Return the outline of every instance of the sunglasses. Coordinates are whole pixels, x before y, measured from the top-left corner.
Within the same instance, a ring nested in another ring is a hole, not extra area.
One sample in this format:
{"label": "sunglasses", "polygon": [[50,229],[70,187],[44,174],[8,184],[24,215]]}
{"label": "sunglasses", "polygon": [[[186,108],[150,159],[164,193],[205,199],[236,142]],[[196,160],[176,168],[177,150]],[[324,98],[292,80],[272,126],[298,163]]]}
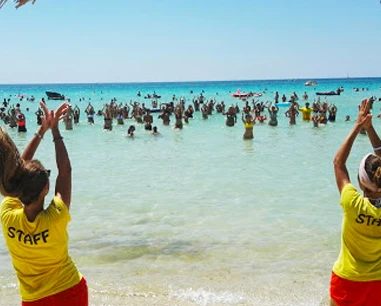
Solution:
{"label": "sunglasses", "polygon": [[48,169],[46,171],[48,178],[50,177],[51,171],[52,170]]}

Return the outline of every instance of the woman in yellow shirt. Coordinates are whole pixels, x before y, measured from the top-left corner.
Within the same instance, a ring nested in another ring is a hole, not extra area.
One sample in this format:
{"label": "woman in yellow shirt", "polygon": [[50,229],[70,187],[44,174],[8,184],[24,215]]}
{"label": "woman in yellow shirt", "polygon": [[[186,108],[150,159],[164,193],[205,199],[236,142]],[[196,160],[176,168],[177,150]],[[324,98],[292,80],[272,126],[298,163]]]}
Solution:
{"label": "woman in yellow shirt", "polygon": [[[381,141],[374,129],[372,123],[372,116],[369,112],[372,100],[363,100],[359,110],[358,117],[354,126],[339,149],[334,159],[334,170],[337,184],[341,197],[340,203],[343,210],[343,215],[341,239],[341,247],[339,256],[333,267],[330,288],[331,306],[342,305],[367,305],[372,306],[381,305],[381,156]],[[358,170],[358,179],[362,194],[351,184],[346,163],[354,142],[356,138],[362,129],[366,130],[374,151],[377,155],[369,153],[363,157]]]}
{"label": "woman in yellow shirt", "polygon": [[[71,200],[71,165],[66,148],[58,127],[59,120],[64,119],[69,109],[69,105],[65,103],[58,107],[56,111],[49,111],[44,103],[39,103],[44,112],[41,125],[21,156],[15,144],[5,130],[0,129],[0,192],[5,197],[1,203],[0,214],[4,237],[16,271],[22,300],[22,306],[47,306],[51,305],[60,306],[68,305],[75,306],[88,306],[88,291],[86,281],[77,269],[73,261],[68,254],[68,243],[67,226],[70,219],[69,211]],[[50,172],[37,160],[32,158],[45,134],[49,129],[52,131],[58,174],[55,187],[55,196],[48,207],[44,209],[45,198],[49,191],[49,180]]]}

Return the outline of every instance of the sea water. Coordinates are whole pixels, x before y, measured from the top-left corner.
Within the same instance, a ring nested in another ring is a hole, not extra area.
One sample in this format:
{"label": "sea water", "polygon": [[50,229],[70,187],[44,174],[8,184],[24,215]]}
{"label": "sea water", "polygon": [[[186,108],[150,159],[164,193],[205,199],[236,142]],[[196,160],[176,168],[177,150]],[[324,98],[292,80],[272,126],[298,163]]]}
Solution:
{"label": "sea water", "polygon": [[[88,282],[91,305],[327,305],[331,268],[339,253],[342,212],[333,171],[333,158],[340,145],[353,125],[361,99],[372,95],[381,96],[381,79],[319,79],[316,87],[304,87],[305,80],[163,83],[95,84],[0,85],[0,99],[9,98],[13,104],[19,103],[27,118],[27,134],[18,134],[16,130],[7,130],[22,151],[37,129],[35,111],[46,90],[59,92],[69,97],[72,105],[78,105],[82,111],[80,122],[71,132],[61,129],[70,157],[73,170],[72,221],[69,226],[71,256]],[[103,131],[103,117],[95,117],[95,125],[88,125],[84,111],[90,101],[97,111],[113,98],[124,104],[134,100],[151,105],[143,96],[155,92],[161,96],[160,102],[171,101],[173,96],[185,98],[187,106],[200,92],[207,98],[243,107],[244,103],[229,96],[236,90],[262,92],[259,101],[273,100],[275,90],[289,97],[294,91],[301,97],[306,90],[311,104],[317,97],[315,92],[335,90],[343,86],[344,92],[339,96],[327,97],[329,103],[334,103],[338,109],[336,121],[314,128],[311,122],[303,122],[300,114],[295,125],[290,127],[285,107],[280,108],[277,127],[257,123],[254,127],[254,140],[242,140],[244,128],[239,116],[235,127],[226,127],[224,116],[215,112],[206,120],[202,120],[200,111],[180,130],[173,130],[174,117],[170,126],[164,126],[155,113],[154,122],[161,134],[155,137],[131,119],[109,131]],[[3,237],[0,241],[0,305],[20,305],[18,284]],[[55,169],[54,147],[50,135],[46,134],[35,156],[52,172],[49,198],[53,197]],[[356,169],[362,156],[372,150],[367,136],[359,135],[347,163],[353,183],[357,186]],[[381,131],[380,102],[374,102],[373,119],[376,130]],[[136,125],[135,138],[125,137],[129,124]],[[36,102],[19,101],[19,94],[36,97]],[[47,100],[48,108],[55,108],[62,102]],[[345,122],[345,115],[350,115],[352,122]],[[355,86],[365,91],[355,92]],[[139,90],[143,97],[135,96]]]}

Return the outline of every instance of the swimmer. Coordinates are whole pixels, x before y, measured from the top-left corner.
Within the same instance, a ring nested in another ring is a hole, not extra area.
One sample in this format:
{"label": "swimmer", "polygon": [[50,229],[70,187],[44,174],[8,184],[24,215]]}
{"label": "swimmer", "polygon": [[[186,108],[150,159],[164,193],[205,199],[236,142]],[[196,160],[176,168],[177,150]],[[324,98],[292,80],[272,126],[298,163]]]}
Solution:
{"label": "swimmer", "polygon": [[320,119],[319,114],[316,114],[312,117],[313,127],[319,127],[319,125]]}
{"label": "swimmer", "polygon": [[135,127],[134,125],[130,125],[127,132],[127,136],[129,137],[133,137],[134,135]]}
{"label": "swimmer", "polygon": [[153,130],[151,133],[153,135],[160,135],[160,131],[159,133],[156,125],[155,127],[154,125]]}
{"label": "swimmer", "polygon": [[262,115],[255,118],[260,122],[258,123],[263,123],[267,120],[267,116],[266,115]]}

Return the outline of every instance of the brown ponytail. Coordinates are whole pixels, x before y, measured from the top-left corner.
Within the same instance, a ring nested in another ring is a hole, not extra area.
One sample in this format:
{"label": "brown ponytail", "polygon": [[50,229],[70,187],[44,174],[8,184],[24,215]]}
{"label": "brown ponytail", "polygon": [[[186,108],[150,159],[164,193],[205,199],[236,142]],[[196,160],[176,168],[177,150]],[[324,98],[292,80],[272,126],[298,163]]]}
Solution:
{"label": "brown ponytail", "polygon": [[370,180],[374,182],[375,185],[379,188],[381,188],[381,158],[378,156],[374,155],[370,155],[367,159],[365,163],[365,169],[367,173]]}
{"label": "brown ponytail", "polygon": [[27,205],[37,200],[48,181],[48,172],[38,160],[25,161],[21,158],[20,154],[16,146],[8,134],[4,129],[0,128],[0,193],[4,196],[11,196],[19,198],[23,204]]}
{"label": "brown ponytail", "polygon": [[375,172],[373,181],[374,181],[375,184],[379,187],[381,187],[381,167],[378,167]]}

